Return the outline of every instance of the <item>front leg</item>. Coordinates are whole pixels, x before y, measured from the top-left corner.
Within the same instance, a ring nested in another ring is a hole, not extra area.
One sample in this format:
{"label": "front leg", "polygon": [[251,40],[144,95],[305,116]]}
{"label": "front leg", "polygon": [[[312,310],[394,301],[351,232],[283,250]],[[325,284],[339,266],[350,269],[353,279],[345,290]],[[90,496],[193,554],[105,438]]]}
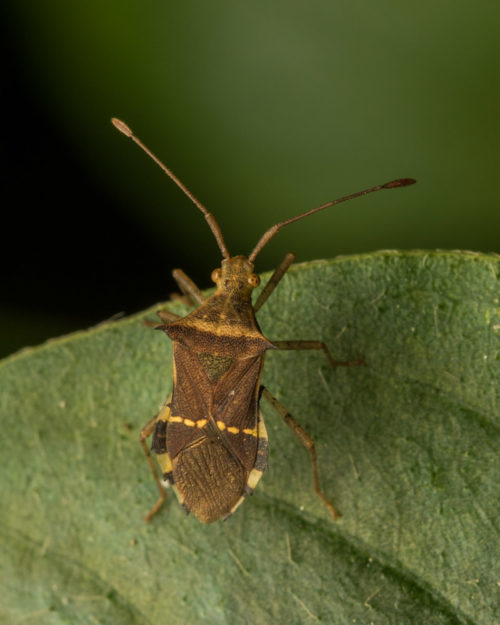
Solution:
{"label": "front leg", "polygon": [[295,259],[295,253],[287,253],[272,275],[261,292],[253,307],[255,314],[267,300],[281,280],[289,268],[293,263]]}
{"label": "front leg", "polygon": [[[193,302],[200,304],[204,302],[205,298],[203,294],[194,282],[180,269],[175,269],[172,274],[182,293]],[[158,323],[148,320],[143,321],[145,326],[156,328],[162,328],[166,324],[173,322],[182,318],[182,317],[165,309],[157,311],[157,315],[159,316],[163,323]]]}
{"label": "front leg", "polygon": [[164,328],[164,325],[182,318],[181,316],[164,309],[161,310],[158,310],[156,314],[159,316],[163,323],[159,323],[148,319],[143,319],[143,324],[147,327],[151,327],[155,329],[160,328]]}
{"label": "front leg", "polygon": [[183,270],[179,269],[174,269],[172,274],[183,294],[189,297],[196,303],[199,305],[203,303],[206,299],[202,292],[192,280],[185,274]]}

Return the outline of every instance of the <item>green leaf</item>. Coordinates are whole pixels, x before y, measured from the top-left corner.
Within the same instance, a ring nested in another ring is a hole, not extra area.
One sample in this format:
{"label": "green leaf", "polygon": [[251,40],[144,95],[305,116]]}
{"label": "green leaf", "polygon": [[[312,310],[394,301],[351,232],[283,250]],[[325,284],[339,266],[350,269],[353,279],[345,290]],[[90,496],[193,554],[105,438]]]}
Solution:
{"label": "green leaf", "polygon": [[171,389],[171,347],[165,336],[142,326],[143,314],[64,337],[4,360],[1,371],[2,483],[0,581],[0,623],[213,624],[309,623],[421,625],[500,622],[498,535],[500,340],[500,258],[462,252],[382,252],[297,266],[291,270],[259,314],[262,330],[271,339],[323,339],[337,359],[366,358],[367,366],[331,369],[320,352],[275,352],[268,354],[263,381],[316,440],[322,486],[343,516],[335,523],[313,491],[309,454],[276,415],[263,405],[270,441],[270,466],[255,492],[228,521],[205,526],[183,512],[172,494],[150,525],[141,520],[156,499],[156,488],[137,440],[140,427],[153,416]]}

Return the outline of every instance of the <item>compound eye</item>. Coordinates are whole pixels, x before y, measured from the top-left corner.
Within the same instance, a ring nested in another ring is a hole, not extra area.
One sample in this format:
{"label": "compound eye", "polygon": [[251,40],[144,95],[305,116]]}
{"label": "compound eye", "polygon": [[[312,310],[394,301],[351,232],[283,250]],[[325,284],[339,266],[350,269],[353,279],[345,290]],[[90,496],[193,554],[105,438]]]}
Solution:
{"label": "compound eye", "polygon": [[258,287],[260,283],[260,278],[257,274],[253,273],[248,276],[248,283],[254,288]]}
{"label": "compound eye", "polygon": [[217,283],[220,279],[221,273],[219,268],[212,270],[211,278],[214,283]]}

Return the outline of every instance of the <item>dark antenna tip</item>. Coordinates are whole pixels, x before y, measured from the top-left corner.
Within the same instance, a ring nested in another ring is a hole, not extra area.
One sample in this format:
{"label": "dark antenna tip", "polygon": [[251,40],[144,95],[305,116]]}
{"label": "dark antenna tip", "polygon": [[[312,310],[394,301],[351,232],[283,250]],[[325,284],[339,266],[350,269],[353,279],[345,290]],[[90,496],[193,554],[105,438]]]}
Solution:
{"label": "dark antenna tip", "polygon": [[387,183],[382,186],[382,188],[384,188],[388,189],[407,186],[416,183],[416,180],[411,178],[401,178],[403,179],[398,179]]}
{"label": "dark antenna tip", "polygon": [[249,260],[253,262],[260,251],[279,230],[283,227],[336,204],[375,192],[384,189],[389,189],[407,186],[415,183],[416,179],[406,178],[396,179],[382,185],[378,185],[350,195],[342,197],[305,212],[293,218],[280,222],[276,224],[266,231],[252,251],[249,256]]}

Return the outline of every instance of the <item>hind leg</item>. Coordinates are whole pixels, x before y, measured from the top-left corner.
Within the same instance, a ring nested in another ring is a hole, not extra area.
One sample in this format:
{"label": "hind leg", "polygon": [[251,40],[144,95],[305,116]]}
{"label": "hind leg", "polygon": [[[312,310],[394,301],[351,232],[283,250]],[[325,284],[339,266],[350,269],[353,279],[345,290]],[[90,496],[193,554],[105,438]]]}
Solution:
{"label": "hind leg", "polygon": [[331,503],[320,488],[319,475],[317,464],[315,445],[313,440],[304,429],[291,415],[281,403],[264,387],[262,387],[262,395],[270,404],[306,448],[309,452],[310,456],[313,474],[314,489],[319,498],[321,499],[335,520],[340,516],[335,510]]}
{"label": "hind leg", "polygon": [[171,461],[166,449],[166,429],[170,414],[169,402],[171,395],[165,405],[156,416],[152,419],[142,428],[139,439],[141,445],[152,473],[159,492],[159,496],[157,501],[153,507],[145,517],[146,522],[150,522],[153,517],[161,508],[166,498],[166,493],[165,488],[158,472],[156,464],[153,459],[149,448],[146,442],[150,435],[154,433],[152,447],[153,451],[157,454],[158,463],[162,471],[164,481],[173,482]]}

